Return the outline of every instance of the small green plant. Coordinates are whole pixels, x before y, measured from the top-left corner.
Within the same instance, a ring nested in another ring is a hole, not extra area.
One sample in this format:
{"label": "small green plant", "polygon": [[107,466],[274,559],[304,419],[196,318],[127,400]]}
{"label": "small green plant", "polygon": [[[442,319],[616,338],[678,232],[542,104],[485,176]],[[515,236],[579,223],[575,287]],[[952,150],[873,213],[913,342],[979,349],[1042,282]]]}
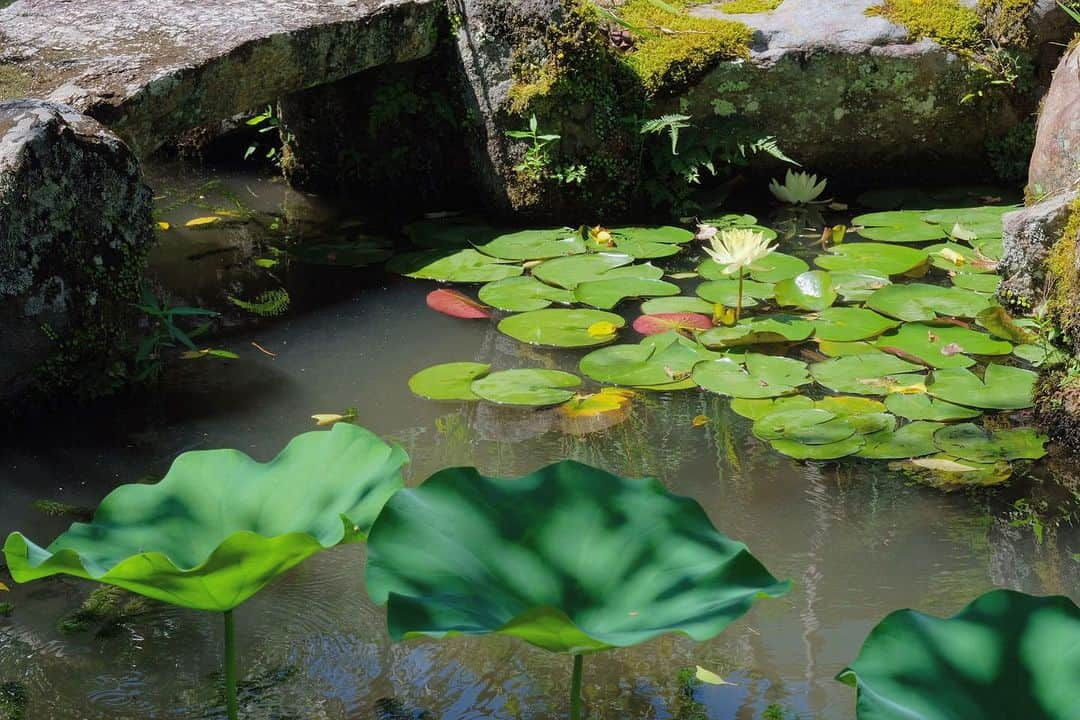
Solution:
{"label": "small green plant", "polygon": [[[283,125],[273,106],[267,106],[264,111],[248,119],[245,124],[258,130],[258,134],[263,135],[273,132],[282,133]],[[282,161],[279,145],[274,142],[263,142],[258,140],[248,145],[243,156],[245,161],[262,149],[264,158],[280,168]]]}
{"label": "small green plant", "polygon": [[657,135],[667,133],[671,143],[671,155],[678,155],[678,149],[679,131],[684,128],[691,127],[690,121],[693,116],[680,114],[667,114],[655,119],[643,121],[639,133]]}
{"label": "small green plant", "polygon": [[176,307],[168,307],[148,288],[144,288],[142,294],[142,302],[135,305],[147,318],[149,325],[148,333],[142,337],[138,345],[135,357],[136,370],[135,381],[153,383],[159,379],[164,368],[164,354],[166,350],[184,347],[190,352],[201,353],[194,340],[207,332],[210,326],[208,322],[201,324],[192,330],[184,330],[177,324],[180,318],[205,317],[216,317],[219,313],[201,308],[180,306]]}
{"label": "small green plant", "polygon": [[970,65],[975,74],[975,87],[961,97],[961,103],[966,104],[985,97],[995,88],[1016,88],[1023,91],[1021,79],[1030,77],[1030,63],[1021,52],[990,44],[979,53],[970,56]]}
{"label": "small green plant", "polygon": [[287,311],[291,301],[288,291],[283,287],[263,292],[250,302],[228,295],[228,300],[237,307],[248,312],[261,317],[272,317],[280,315]]}
{"label": "small green plant", "polygon": [[1046,512],[1048,508],[1045,501],[1031,502],[1025,499],[1018,499],[1013,504],[1013,508],[1010,512],[1010,526],[1016,528],[1027,528],[1031,530],[1038,545],[1042,545],[1045,535],[1046,527],[1041,514]]}
{"label": "small green plant", "polygon": [[581,184],[587,175],[587,167],[579,164],[555,166],[550,147],[561,139],[561,134],[543,133],[539,130],[538,120],[535,114],[530,117],[528,128],[523,130],[507,131],[506,135],[511,138],[529,141],[530,145],[526,149],[522,162],[515,166],[514,170],[526,177],[535,181],[551,179],[563,184]]}
{"label": "small green plant", "polygon": [[1073,1],[1067,3],[1058,1],[1058,4],[1062,9],[1065,12],[1074,20],[1080,25],[1080,3]]}

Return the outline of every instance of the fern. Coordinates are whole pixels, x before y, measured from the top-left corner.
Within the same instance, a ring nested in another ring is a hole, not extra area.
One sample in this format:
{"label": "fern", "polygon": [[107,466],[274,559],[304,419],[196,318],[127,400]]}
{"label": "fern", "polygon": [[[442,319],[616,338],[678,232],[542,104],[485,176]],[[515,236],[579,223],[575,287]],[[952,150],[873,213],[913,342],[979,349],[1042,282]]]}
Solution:
{"label": "fern", "polygon": [[742,159],[746,159],[754,155],[765,154],[784,162],[801,167],[801,164],[787,156],[779,146],[779,142],[775,136],[763,136],[747,140],[736,140],[732,146],[734,152]]}
{"label": "fern", "polygon": [[266,291],[257,296],[254,301],[247,301],[228,295],[228,300],[237,307],[248,312],[261,317],[273,317],[283,314],[288,308],[290,304],[290,296],[284,288]]}
{"label": "fern", "polygon": [[657,118],[643,122],[640,129],[640,134],[660,134],[667,132],[671,141],[671,155],[678,155],[677,148],[680,130],[692,126],[688,121],[692,119],[692,116],[680,114],[667,114]]}

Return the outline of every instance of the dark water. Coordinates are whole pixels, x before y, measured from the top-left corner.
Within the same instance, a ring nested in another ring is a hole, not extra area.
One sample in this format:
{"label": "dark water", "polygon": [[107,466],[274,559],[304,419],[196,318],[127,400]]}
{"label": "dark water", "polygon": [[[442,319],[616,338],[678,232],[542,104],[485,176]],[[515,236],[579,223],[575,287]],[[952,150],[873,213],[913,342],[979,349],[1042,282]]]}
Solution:
{"label": "dark water", "polygon": [[[675,492],[696,498],[723,532],[746,543],[776,576],[793,580],[794,591],[780,600],[766,600],[714,640],[700,645],[678,635],[586,659],[586,692],[592,718],[758,719],[774,703],[790,718],[854,718],[854,692],[831,678],[853,658],[870,628],[888,612],[904,606],[949,615],[990,587],[1009,587],[1037,594],[1062,593],[1080,601],[1080,530],[1064,526],[1038,542],[1029,528],[1012,526],[1012,502],[1034,482],[1021,475],[1003,492],[948,495],[912,484],[883,463],[801,464],[785,459],[749,435],[749,423],[729,412],[726,400],[698,391],[646,396],[628,421],[601,434],[576,437],[558,433],[546,412],[497,410],[485,405],[438,404],[412,397],[405,384],[412,373],[438,362],[465,360],[574,370],[581,353],[531,349],[498,334],[490,323],[457,321],[425,308],[426,283],[343,271],[316,286],[366,286],[319,308],[298,298],[295,312],[277,322],[234,334],[219,344],[242,355],[239,361],[202,360],[178,365],[157,398],[101,417],[66,416],[0,442],[0,532],[18,528],[44,544],[70,521],[47,517],[30,506],[39,497],[93,507],[113,486],[164,472],[176,454],[196,448],[235,447],[267,460],[293,436],[311,428],[310,414],[358,407],[360,423],[404,446],[411,456],[410,484],[447,465],[474,464],[487,474],[515,475],[562,458],[576,458],[626,475],[657,475]],[[539,719],[566,716],[570,661],[504,638],[389,643],[382,613],[364,594],[364,548],[346,547],[322,553],[238,610],[245,718],[349,718]],[[222,636],[219,617],[157,605],[135,605],[117,622],[94,622],[85,633],[61,634],[56,623],[87,599],[93,584],[56,579],[13,588],[0,599],[15,604],[15,613],[0,622],[0,690],[12,682],[27,692],[27,720],[133,720],[223,717],[217,675]],[[677,679],[680,669],[702,664],[736,685],[702,686],[686,697]],[[272,205],[283,202],[277,187],[235,177]],[[200,241],[233,247],[237,241],[206,234]],[[693,427],[698,414],[711,418],[705,427]]]}

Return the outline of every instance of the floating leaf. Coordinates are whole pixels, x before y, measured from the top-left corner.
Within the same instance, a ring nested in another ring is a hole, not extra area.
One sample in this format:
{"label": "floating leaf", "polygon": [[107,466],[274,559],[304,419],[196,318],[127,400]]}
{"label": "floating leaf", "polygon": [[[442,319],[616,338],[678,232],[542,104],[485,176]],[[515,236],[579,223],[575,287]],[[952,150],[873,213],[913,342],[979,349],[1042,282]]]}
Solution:
{"label": "floating leaf", "polygon": [[490,225],[482,224],[459,218],[448,218],[450,219],[424,220],[411,223],[404,228],[406,233],[414,244],[424,248],[446,250],[456,250],[485,244],[504,232]]}
{"label": "floating leaf", "polygon": [[663,227],[640,228],[627,227],[611,229],[612,238],[610,243],[599,243],[591,238],[588,245],[592,251],[613,251],[627,254],[637,259],[653,259],[666,257],[676,254],[680,251],[679,245],[690,242],[695,235],[691,232],[681,228],[662,226]]}
{"label": "floating leaf", "polygon": [[446,315],[461,319],[489,319],[491,315],[484,305],[461,293],[450,289],[438,289],[428,294],[426,298],[426,303],[429,308]]}
{"label": "floating leaf", "polygon": [[331,426],[341,422],[350,421],[354,420],[356,416],[330,413],[332,414],[315,414],[310,417],[315,421],[316,426],[322,427]]}
{"label": "floating leaf", "polygon": [[[971,242],[968,238],[1001,237],[1003,232],[1003,215],[1015,209],[1018,206],[983,206],[981,207],[938,209],[922,212],[922,219],[926,222],[938,225],[949,230],[954,238]],[[953,231],[960,225],[961,232],[957,235]]]}
{"label": "floating leaf", "polygon": [[[798,275],[810,269],[807,263],[803,259],[777,252],[773,252],[753,265],[750,272],[750,276],[754,281],[773,284]],[[708,266],[706,262],[703,267]],[[715,265],[720,266],[710,260]],[[707,277],[703,272],[703,277]]]}
{"label": "floating leaf", "polygon": [[693,418],[691,422],[692,427],[701,427],[706,426],[710,422],[710,418],[705,415],[698,415]]}
{"label": "floating leaf", "polygon": [[542,369],[511,369],[492,373],[475,380],[471,386],[472,392],[482,399],[501,405],[508,405],[537,407],[559,405],[572,399],[576,393],[566,388],[576,388],[581,382],[580,378],[572,374],[556,370]]}
{"label": "floating leaf", "polygon": [[919,483],[945,491],[974,487],[986,487],[1002,484],[1012,476],[1012,464],[1003,461],[990,464],[977,463],[941,453],[933,456],[910,460],[899,468]]}
{"label": "floating leaf", "polygon": [[697,340],[708,347],[730,347],[772,343],[800,342],[810,337],[814,331],[814,326],[809,322],[797,316],[787,315],[772,315],[759,318],[742,320],[734,326],[714,328],[698,336]]}
{"label": "floating leaf", "polygon": [[993,274],[984,274],[956,273],[951,276],[951,282],[957,287],[989,295],[995,294],[1000,286],[1002,279],[1000,276]]}
{"label": "floating leaf", "polygon": [[775,296],[779,305],[793,307],[811,311],[819,311],[830,307],[836,300],[838,295],[832,284],[832,278],[828,272],[820,271],[808,271],[797,276],[777,283],[775,287]]}
{"label": "floating leaf", "polygon": [[990,331],[993,335],[1015,343],[1031,343],[1037,341],[1037,336],[1019,325],[1015,321],[1004,308],[999,305],[992,305],[976,315],[976,323]]}
{"label": "floating leaf", "polygon": [[[573,291],[580,283],[602,279],[607,273],[631,264],[635,259],[628,254],[604,252],[585,255],[580,255],[549,260],[533,268],[532,275],[546,284]],[[662,277],[663,271],[648,264],[638,265],[634,276],[655,279]]]}
{"label": "floating leaf", "polygon": [[917,243],[945,239],[948,235],[945,229],[939,225],[926,222],[922,211],[896,210],[869,214],[858,216],[851,221],[860,235],[871,240],[890,243]]}
{"label": "floating leaf", "polygon": [[598,310],[584,309],[543,309],[509,316],[499,323],[498,329],[505,334],[527,344],[556,347],[589,347],[607,343],[615,337],[614,333],[596,337],[588,331],[598,323],[604,322],[617,329],[625,326],[625,320],[619,315]]}
{"label": "floating leaf", "polygon": [[637,394],[633,391],[621,388],[603,388],[597,393],[584,395],[578,394],[558,408],[560,419],[559,426],[562,432],[573,435],[584,435],[597,432],[601,432],[617,425],[630,417],[633,401]]}
{"label": "floating leaf", "polygon": [[745,418],[755,421],[770,414],[782,411],[813,408],[815,404],[811,398],[800,395],[785,397],[757,399],[736,398],[731,401],[731,407],[734,412]]}
{"label": "floating leaf", "polygon": [[742,356],[721,358],[699,363],[693,368],[692,379],[702,388],[721,395],[742,398],[766,398],[792,394],[797,388],[810,382],[805,363],[787,358],[749,353]]}
{"label": "floating leaf", "polygon": [[934,454],[939,451],[934,441],[934,433],[944,426],[940,423],[921,421],[915,421],[892,431],[888,430],[866,435],[866,444],[858,454],[862,458],[882,460],[911,458]]}
{"label": "floating leaf", "polygon": [[442,250],[434,250],[415,253],[406,253],[393,257],[387,265],[388,269],[409,277],[447,282],[470,283],[485,283],[521,275],[524,271],[521,265],[509,264],[505,261],[490,257],[470,248],[450,253]]}
{"label": "floating leaf", "polygon": [[673,332],[646,337],[637,345],[616,345],[591,352],[580,360],[580,372],[597,382],[636,387],[663,386],[689,379],[692,368],[699,362],[720,357],[695,342]]}
{"label": "floating leaf", "polygon": [[935,436],[935,441],[941,450],[954,456],[977,463],[992,464],[997,462],[1024,459],[1038,460],[1046,455],[1045,444],[1048,439],[1033,428],[1004,429],[991,432],[970,422],[940,429]]}
{"label": "floating leaf", "polygon": [[830,396],[817,401],[814,406],[832,413],[839,418],[847,420],[854,428],[856,433],[867,434],[896,429],[896,418],[887,412],[884,404],[878,401],[863,397],[841,396]]}
{"label": "floating leaf", "polygon": [[771,442],[771,446],[780,453],[799,460],[814,460],[823,461],[839,459],[856,454],[866,443],[865,436],[855,434],[839,442],[820,445],[810,445],[790,440],[775,440]]}
{"label": "floating leaf", "polygon": [[1030,407],[1033,403],[1034,385],[1038,374],[1028,370],[997,364],[989,364],[986,369],[983,380],[967,369],[955,369],[935,370],[927,391],[933,396],[955,404],[985,409],[1016,410]]}
{"label": "floating leaf", "polygon": [[891,285],[875,292],[866,303],[867,307],[888,316],[910,322],[935,320],[940,316],[963,318],[973,318],[990,305],[990,301],[981,294],[955,287],[945,287],[919,283]]}
{"label": "floating leaf", "polygon": [[712,318],[707,316],[693,313],[666,313],[651,315],[642,315],[633,322],[633,329],[643,335],[655,335],[673,330],[687,332],[703,331],[713,327]]}
{"label": "floating leaf", "polygon": [[606,341],[614,338],[619,328],[614,323],[607,321],[599,321],[589,326],[587,332],[590,337],[599,340]]}
{"label": "floating leaf", "polygon": [[900,417],[910,420],[922,420],[946,422],[974,418],[982,415],[982,411],[954,404],[922,394],[907,395],[901,394],[891,394],[886,398],[885,403],[889,411]]}
{"label": "floating leaf", "polygon": [[633,278],[608,278],[580,283],[574,290],[575,301],[603,309],[612,309],[625,299],[636,298],[678,295],[681,291],[677,285],[660,280]]}
{"label": "floating leaf", "polygon": [[837,358],[811,365],[809,370],[817,382],[834,391],[859,395],[887,395],[894,387],[910,385],[922,381],[922,376],[914,373],[923,370],[921,366],[910,363],[888,354],[878,352]]}
{"label": "floating leaf", "polygon": [[409,388],[415,394],[432,400],[445,401],[468,401],[480,399],[471,389],[472,382],[488,373],[492,367],[488,364],[473,362],[454,362],[436,365],[425,369],[413,375],[409,381]]}
{"label": "floating leaf", "polygon": [[696,666],[695,678],[699,681],[708,684],[718,686],[732,686],[736,684],[727,681],[715,673],[700,666]]}
{"label": "floating leaf", "polygon": [[[735,279],[710,281],[699,284],[696,290],[699,297],[713,304],[734,307],[739,303],[739,281]],[[774,286],[769,284],[756,282],[751,280],[743,282],[742,302],[741,306],[745,309],[756,305],[759,299],[767,299],[773,296]]]}
{"label": "floating leaf", "polygon": [[199,217],[189,220],[185,224],[185,228],[204,228],[221,222],[222,218],[218,216],[205,216],[203,217]]}
{"label": "floating leaf", "polygon": [[1012,352],[1012,344],[994,339],[988,334],[956,326],[933,326],[920,323],[907,323],[897,329],[886,333],[875,340],[879,349],[896,348],[930,366],[937,368],[953,368],[970,367],[976,361],[967,355],[1006,355]]}
{"label": "floating leaf", "polygon": [[856,434],[855,427],[848,421],[822,409],[815,408],[782,411],[765,416],[754,423],[753,434],[760,439],[768,441],[777,440],[787,440],[807,445],[821,445],[837,443]]}
{"label": "floating leaf", "polygon": [[929,258],[925,251],[898,245],[875,243],[847,243],[831,247],[826,254],[817,256],[814,260],[815,264],[824,269],[836,272],[858,272],[871,273],[890,277],[916,273],[928,266]]}
{"label": "floating leaf", "polygon": [[158,221],[156,224],[157,228],[162,231],[167,231],[171,229],[171,223],[164,221]]}
{"label": "floating leaf", "polygon": [[885,317],[871,310],[859,308],[835,307],[823,310],[812,321],[816,336],[820,340],[836,342],[851,342],[873,338],[888,330],[896,327],[901,323]]}
{"label": "floating leaf", "polygon": [[552,652],[579,654],[638,644],[667,632],[682,632],[699,641],[713,637],[760,597],[783,595],[789,586],[776,580],[742,545],[716,532],[698,503],[670,494],[655,480],[628,480],[569,460],[516,479],[489,479],[470,467],[441,470],[417,488],[404,489],[391,499],[372,530],[368,548],[366,586],[376,603],[386,603],[390,637],[399,640],[420,635],[433,636],[495,634],[510,635]]}
{"label": "floating leaf", "polygon": [[842,271],[830,272],[834,289],[847,302],[862,302],[866,300],[877,290],[890,284],[890,280],[887,276],[870,272]]}
{"label": "floating leaf", "polygon": [[501,310],[513,312],[523,312],[542,309],[556,303],[569,305],[574,302],[574,294],[567,290],[550,286],[530,276],[512,277],[488,283],[481,287],[478,294],[481,301]]}
{"label": "floating leaf", "polygon": [[837,342],[825,340],[818,340],[818,350],[823,354],[829,357],[834,358],[866,354],[875,354],[881,352],[870,342],[863,342],[859,341],[847,342]]}
{"label": "floating leaf", "polygon": [[1080,673],[1080,608],[1066,597],[1035,597],[1009,590],[994,590],[980,597],[950,619],[940,619],[908,609],[892,613],[871,631],[855,661],[838,675],[838,679],[858,689],[857,712],[860,720],[890,720],[894,718],[918,718],[922,720],[955,720],[959,718],[1058,720],[1075,717]]}
{"label": "floating leaf", "polygon": [[985,273],[993,273],[997,267],[997,262],[985,257],[975,249],[953,243],[945,243],[926,248],[933,266],[949,272],[974,274]]}
{"label": "floating leaf", "polygon": [[500,259],[513,261],[540,260],[580,254],[587,252],[585,242],[577,231],[566,228],[527,230],[500,235],[481,245],[477,245],[476,249],[485,254]]}
{"label": "floating leaf", "polygon": [[673,297],[661,297],[648,300],[642,303],[640,311],[644,314],[672,314],[691,313],[712,316],[714,309],[714,304],[697,297],[677,296]]}

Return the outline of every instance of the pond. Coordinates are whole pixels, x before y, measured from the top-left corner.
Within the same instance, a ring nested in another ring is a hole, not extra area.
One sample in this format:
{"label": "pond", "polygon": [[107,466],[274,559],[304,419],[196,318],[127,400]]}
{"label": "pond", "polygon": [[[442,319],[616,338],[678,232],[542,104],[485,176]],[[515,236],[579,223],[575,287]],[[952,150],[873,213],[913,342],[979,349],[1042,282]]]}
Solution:
{"label": "pond", "polygon": [[[161,218],[174,226],[157,261],[157,275],[209,306],[221,307],[225,293],[250,298],[285,283],[292,308],[275,321],[240,322],[215,345],[241,356],[238,360],[203,359],[178,364],[152,399],[109,406],[109,416],[72,412],[5,438],[0,448],[1,526],[45,542],[71,521],[34,507],[39,498],[91,508],[115,485],[162,475],[178,452],[230,446],[268,460],[295,435],[311,428],[311,415],[357,408],[358,423],[403,446],[411,458],[407,482],[415,485],[440,468],[470,464],[493,476],[514,476],[567,457],[629,476],[656,475],[671,491],[697,499],[721,532],[746,543],[775,576],[794,581],[790,595],[760,604],[713,641],[697,644],[679,634],[586,659],[586,695],[593,719],[854,718],[854,692],[832,678],[853,659],[870,629],[886,614],[903,606],[948,616],[991,587],[1008,587],[1035,594],[1064,594],[1080,602],[1080,530],[1073,524],[1037,534],[1032,505],[1063,503],[1069,498],[1038,463],[1016,467],[1011,484],[1001,489],[945,493],[916,483],[904,469],[886,461],[798,462],[753,436],[751,422],[732,411],[729,399],[700,389],[640,393],[627,420],[598,433],[563,433],[553,411],[428,401],[409,392],[410,376],[442,362],[478,361],[498,369],[528,366],[577,372],[584,351],[527,346],[499,332],[490,320],[465,321],[434,313],[424,301],[436,284],[373,270],[310,266],[261,274],[251,271],[251,258],[270,257],[261,242],[282,232],[273,218],[289,216],[297,233],[357,233],[335,210],[313,210],[306,200],[260,178],[226,174],[223,183],[251,212],[240,223],[191,232],[180,227],[215,203],[175,189]],[[508,638],[388,641],[384,610],[368,601],[363,582],[364,548],[351,545],[317,555],[238,611],[243,702],[250,718],[349,718],[537,719],[556,717],[564,711],[570,671],[565,661]],[[132,720],[224,717],[219,674],[221,629],[216,617],[122,596],[77,632],[59,632],[95,588],[89,583],[63,579],[13,587],[4,597],[16,610],[0,622],[0,695],[19,686],[30,699],[26,720]],[[720,674],[732,685],[686,685],[679,673],[698,664]],[[692,269],[687,260],[657,260],[664,268]],[[618,308],[631,320],[639,303],[631,300]],[[204,187],[188,178],[176,186]],[[203,250],[188,251],[196,236]]]}

